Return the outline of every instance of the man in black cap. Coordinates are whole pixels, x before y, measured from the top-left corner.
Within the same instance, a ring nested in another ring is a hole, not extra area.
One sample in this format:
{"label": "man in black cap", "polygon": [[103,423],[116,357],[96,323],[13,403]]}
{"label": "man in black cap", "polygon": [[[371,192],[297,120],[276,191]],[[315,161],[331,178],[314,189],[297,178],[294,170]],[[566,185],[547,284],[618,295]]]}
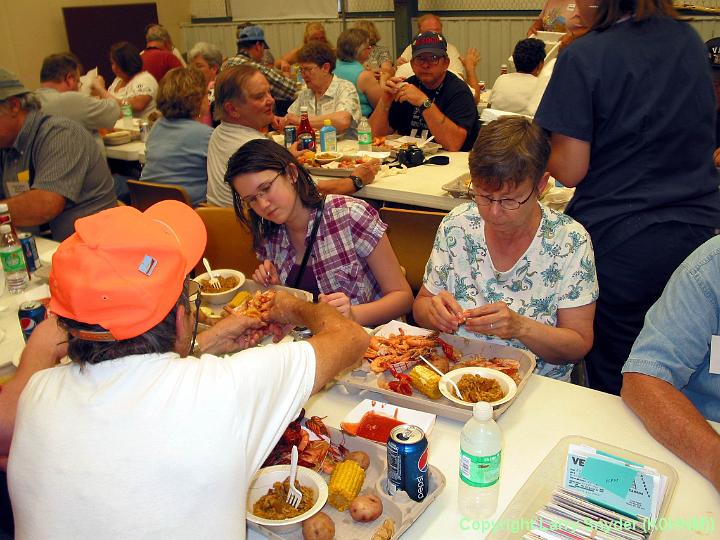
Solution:
{"label": "man in black cap", "polygon": [[720,38],[712,38],[705,43],[707,48],[708,59],[712,69],[713,83],[716,99],[717,108],[716,111],[716,149],[713,156],[716,167],[720,167]]}
{"label": "man in black cap", "polygon": [[406,80],[400,77],[392,77],[383,84],[384,93],[370,118],[373,133],[376,137],[395,133],[425,138],[431,135],[448,151],[470,151],[479,131],[480,124],[473,96],[466,83],[448,69],[450,61],[447,52],[447,43],[443,35],[435,32],[426,32],[417,35],[412,44],[412,57],[411,64],[414,74]]}
{"label": "man in black cap", "polygon": [[221,71],[237,65],[250,64],[264,74],[270,85],[270,93],[276,101],[282,100],[291,102],[295,97],[298,91],[298,85],[296,81],[286,76],[281,72],[263,63],[263,55],[268,46],[265,40],[264,31],[260,26],[252,25],[242,28],[239,33],[237,45],[238,51],[237,55],[229,59],[223,64]]}

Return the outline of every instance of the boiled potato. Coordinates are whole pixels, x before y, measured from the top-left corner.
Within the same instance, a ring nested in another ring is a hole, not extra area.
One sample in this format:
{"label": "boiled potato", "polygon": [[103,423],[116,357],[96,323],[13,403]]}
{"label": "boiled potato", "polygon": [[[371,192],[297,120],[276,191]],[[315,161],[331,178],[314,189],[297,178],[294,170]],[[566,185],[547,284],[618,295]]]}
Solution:
{"label": "boiled potato", "polygon": [[362,451],[353,451],[345,455],[345,460],[352,460],[359,464],[363,469],[367,470],[369,466],[370,462],[368,454]]}
{"label": "boiled potato", "polygon": [[332,540],[335,535],[335,525],[332,519],[327,514],[320,512],[302,522],[302,531],[304,540]]}
{"label": "boiled potato", "polygon": [[378,518],[383,513],[383,506],[380,499],[377,495],[371,494],[369,495],[361,495],[355,498],[350,504],[349,509],[352,519],[359,522],[371,522]]}

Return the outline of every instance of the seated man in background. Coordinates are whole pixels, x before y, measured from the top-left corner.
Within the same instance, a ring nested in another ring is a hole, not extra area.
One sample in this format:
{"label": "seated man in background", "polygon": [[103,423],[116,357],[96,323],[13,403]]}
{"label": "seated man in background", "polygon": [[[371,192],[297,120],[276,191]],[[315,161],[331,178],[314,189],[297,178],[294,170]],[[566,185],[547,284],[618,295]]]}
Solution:
{"label": "seated man in background", "polygon": [[146,35],[146,47],[141,53],[143,64],[143,69],[153,75],[153,76],[159,84],[167,71],[176,67],[183,67],[184,63],[174,54],[172,41],[168,32],[162,25],[152,25],[147,28]]}
{"label": "seated man in background", "polygon": [[[262,320],[234,313],[197,337],[198,351],[194,350],[200,287],[186,278],[200,259],[206,244],[206,232],[198,213],[178,201],[162,201],[142,213],[130,206],[117,207],[77,221],[76,232],[57,249],[50,278],[51,301],[49,307],[67,334],[67,350],[72,363],[38,372],[28,382],[19,401],[8,465],[8,478],[18,538],[137,538],[149,535],[158,538],[245,538],[248,485],[252,477],[311,394],[319,391],[339,372],[360,360],[370,340],[364,330],[329,305],[309,303],[278,290],[263,315],[265,324],[308,327],[314,334],[309,340],[242,350],[256,343],[255,331],[264,325]],[[47,333],[32,338],[36,356],[57,360],[60,353],[55,335]],[[81,500],[93,501],[90,513]]]}
{"label": "seated man in background", "polygon": [[322,41],[311,41],[302,47],[298,54],[301,72],[307,87],[300,92],[297,98],[291,105],[286,116],[277,118],[274,127],[281,132],[286,124],[300,125],[300,107],[307,107],[310,123],[318,131],[323,125],[326,118],[331,120],[332,124],[337,129],[338,140],[357,138],[357,126],[361,118],[361,110],[358,93],[353,83],[335,76],[336,56],[332,48]]}
{"label": "seated man in background", "polygon": [[708,479],[720,492],[720,436],[705,419],[720,422],[720,363],[717,358],[720,341],[717,337],[720,330],[720,237],[716,236],[695,250],[674,272],[660,298],[647,312],[643,327],[622,370],[623,378],[621,397],[640,418],[652,436]]}
{"label": "seated man in background", "polygon": [[396,133],[426,138],[431,135],[448,151],[470,151],[481,128],[473,96],[467,84],[448,69],[447,43],[441,34],[430,32],[417,36],[413,43],[411,64],[415,75],[406,80],[396,76],[387,80],[383,87],[384,93],[370,118],[370,122],[374,136],[382,136]]}
{"label": "seated man in background", "polygon": [[225,61],[222,67],[222,71],[235,66],[248,64],[259,70],[265,77],[270,85],[270,91],[274,100],[294,100],[299,89],[298,83],[280,71],[266,65],[263,61],[264,53],[268,48],[262,27],[254,25],[244,27],[240,30],[237,43],[237,55]]}
{"label": "seated man in background", "polygon": [[[119,101],[109,96],[105,98],[95,98],[79,92],[82,66],[78,58],[73,53],[60,53],[48,56],[43,61],[40,75],[41,87],[34,93],[42,105],[42,111],[48,114],[67,117],[81,124],[94,135],[99,146],[104,154],[105,150],[103,142],[98,133],[98,129],[112,129],[121,115]],[[92,85],[99,85],[96,78]]]}
{"label": "seated man in background", "polygon": [[545,43],[537,38],[526,38],[517,43],[513,52],[513,59],[517,72],[499,75],[493,87],[488,106],[494,109],[521,114],[534,115],[535,110],[530,110],[530,105],[538,84],[538,76],[543,68],[545,56]]}
{"label": "seated man in background", "polygon": [[[225,69],[217,76],[215,89],[216,113],[222,121],[211,135],[207,155],[207,170],[208,174],[207,199],[210,205],[233,208],[233,196],[230,188],[224,179],[229,158],[248,141],[267,137],[262,131],[276,118],[273,114],[274,99],[270,93],[269,83],[262,73],[252,65],[246,64]],[[371,183],[379,169],[379,163],[376,159],[356,166],[349,178],[336,178],[318,182],[318,190],[324,194],[332,193],[347,195],[353,194],[367,184]],[[295,152],[298,145],[294,145]]]}
{"label": "seated man in background", "polygon": [[72,233],[75,220],[117,205],[113,181],[105,159],[90,133],[79,124],[66,118],[47,115],[41,111],[39,102],[14,75],[0,67],[0,202],[6,202],[16,227],[31,227],[49,223],[54,240],[63,240]]}
{"label": "seated man in background", "polygon": [[[443,29],[442,22],[438,16],[429,13],[420,17],[417,21],[417,28],[418,34],[433,32],[439,34],[443,34]],[[461,78],[465,77],[464,63],[457,47],[447,42],[447,55],[449,60],[448,69]],[[403,52],[397,60],[397,68],[411,61],[412,57],[412,44],[406,47]],[[403,71],[395,75],[404,76]]]}

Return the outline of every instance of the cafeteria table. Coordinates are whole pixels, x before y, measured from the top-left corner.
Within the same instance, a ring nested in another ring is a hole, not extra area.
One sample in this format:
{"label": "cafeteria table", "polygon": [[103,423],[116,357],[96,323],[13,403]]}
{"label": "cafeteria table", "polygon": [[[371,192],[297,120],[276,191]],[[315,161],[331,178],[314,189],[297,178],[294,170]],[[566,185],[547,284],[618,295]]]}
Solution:
{"label": "cafeteria table", "polygon": [[107,145],[105,148],[107,158],[116,159],[126,161],[138,161],[143,165],[145,162],[145,143],[139,140],[135,140],[128,143],[117,145]]}
{"label": "cafeteria table", "polygon": [[[570,435],[579,435],[632,451],[666,463],[675,468],[679,479],[667,513],[669,527],[658,536],[658,540],[684,540],[688,538],[720,538],[720,495],[708,481],[653,439],[619,397],[532,374],[524,389],[511,406],[498,420],[504,439],[498,509],[492,519],[497,519],[536,467],[561,438]],[[473,528],[473,523],[463,519],[456,508],[457,500],[459,438],[463,423],[438,417],[429,439],[429,462],[443,472],[447,483],[445,489],[403,536],[403,540],[428,539],[482,539],[488,534]],[[47,294],[47,264],[34,278],[27,292],[16,297],[6,292],[0,296],[0,325],[6,334],[0,342],[0,375],[13,369],[12,362],[19,357],[23,344],[17,316],[17,306],[26,298],[36,298]],[[324,417],[327,425],[339,427],[341,419],[363,398],[382,398],[375,394],[351,395],[338,385],[333,385],[311,397],[306,406],[306,414]],[[700,534],[683,527],[682,520],[705,520],[715,526],[714,531]],[[37,237],[37,244],[41,259],[49,259],[58,243]],[[248,530],[248,539],[263,538],[256,531]],[[720,433],[720,424],[711,422],[712,427]],[[512,516],[519,519],[533,516]]]}

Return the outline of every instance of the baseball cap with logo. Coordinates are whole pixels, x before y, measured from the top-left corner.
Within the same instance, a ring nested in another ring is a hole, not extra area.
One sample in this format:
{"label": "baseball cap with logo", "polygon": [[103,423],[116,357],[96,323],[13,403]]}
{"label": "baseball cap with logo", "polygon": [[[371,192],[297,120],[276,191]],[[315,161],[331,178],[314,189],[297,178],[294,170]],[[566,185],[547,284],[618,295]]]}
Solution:
{"label": "baseball cap with logo", "polygon": [[266,42],[264,36],[264,32],[262,28],[256,25],[252,25],[246,27],[241,30],[238,39],[238,44],[249,44],[261,41],[265,49],[268,49],[269,47]]}
{"label": "baseball cap with logo", "polygon": [[25,88],[16,76],[10,72],[0,67],[0,100],[4,100],[10,97],[29,93],[29,90]]}
{"label": "baseball cap with logo", "polygon": [[447,42],[442,34],[434,32],[424,32],[416,36],[412,43],[412,59],[423,53],[428,53],[440,56],[447,56]]}
{"label": "baseball cap with logo", "polygon": [[195,267],[205,249],[207,234],[202,220],[192,208],[180,202],[167,200],[157,203],[143,212],[129,206],[119,206],[75,221],[75,233],[62,242],[53,257],[49,281],[51,296],[49,310],[56,314],[82,323],[99,325],[108,331],[115,340],[129,339],[140,335],[154,327],[166,317],[180,297],[187,274]]}
{"label": "baseball cap with logo", "polygon": [[707,49],[708,59],[710,64],[712,68],[716,69],[720,69],[720,38],[712,38],[705,43]]}

